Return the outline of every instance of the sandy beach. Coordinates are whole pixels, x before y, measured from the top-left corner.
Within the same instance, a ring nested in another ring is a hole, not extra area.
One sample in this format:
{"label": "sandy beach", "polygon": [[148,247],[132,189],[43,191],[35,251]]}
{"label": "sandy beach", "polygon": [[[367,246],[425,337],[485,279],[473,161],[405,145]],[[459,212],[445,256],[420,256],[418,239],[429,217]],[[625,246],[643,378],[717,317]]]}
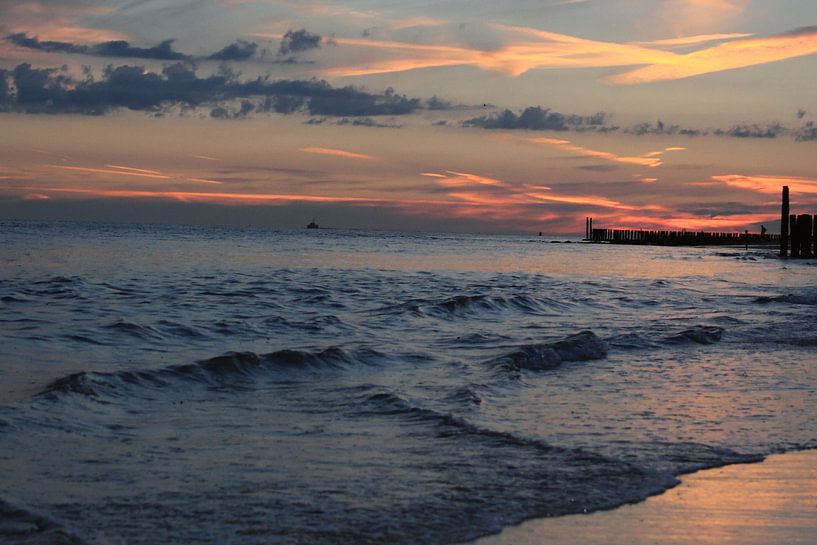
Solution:
{"label": "sandy beach", "polygon": [[817,532],[817,451],[812,450],[771,456],[761,463],[729,466],[706,470],[683,476],[681,484],[665,493],[642,502],[610,511],[548,519],[537,519],[509,528],[497,535],[478,540],[473,545],[599,545],[643,545],[660,543],[666,545],[739,545],[803,545],[815,543]]}

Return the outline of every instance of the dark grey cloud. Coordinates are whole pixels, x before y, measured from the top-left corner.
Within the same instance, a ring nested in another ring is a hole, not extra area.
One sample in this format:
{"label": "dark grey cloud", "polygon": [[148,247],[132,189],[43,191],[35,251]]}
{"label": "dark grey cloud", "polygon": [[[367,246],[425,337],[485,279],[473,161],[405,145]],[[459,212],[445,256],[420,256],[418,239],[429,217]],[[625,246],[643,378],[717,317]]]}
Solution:
{"label": "dark grey cloud", "polygon": [[762,205],[758,206],[754,206],[736,202],[725,202],[721,203],[709,203],[705,206],[682,206],[678,208],[678,212],[691,214],[697,216],[714,218],[717,217],[739,215],[747,215],[768,212],[770,207]]}
{"label": "dark grey cloud", "polygon": [[803,142],[806,141],[817,141],[817,127],[814,122],[810,121],[801,127],[793,131],[795,140]]}
{"label": "dark grey cloud", "polygon": [[754,124],[750,125],[742,124],[736,125],[727,130],[717,129],[712,133],[719,136],[728,136],[740,138],[759,138],[774,139],[789,131],[779,123],[772,123],[767,125],[760,125]]}
{"label": "dark grey cloud", "polygon": [[[621,132],[638,136],[668,136],[676,135],[694,137],[710,135],[737,138],[773,139],[788,135],[798,141],[817,141],[817,127],[813,121],[808,121],[800,127],[787,127],[778,122],[763,124],[736,124],[729,128],[692,128],[666,122],[659,120],[653,123],[645,122],[623,128],[606,123],[610,116],[603,112],[588,116],[561,113],[537,106],[525,108],[519,114],[507,109],[500,112],[467,120],[461,124],[466,127],[476,127],[486,129],[545,131],[572,131],[576,132],[591,131],[601,133]],[[424,104],[427,109],[434,109],[435,104],[441,104],[448,110],[460,108],[433,97]],[[807,113],[802,109],[797,112],[798,119],[803,119]]]}
{"label": "dark grey cloud", "polygon": [[388,128],[400,128],[400,125],[393,123],[385,123],[377,121],[369,117],[357,118],[352,119],[344,117],[337,122],[337,125],[347,125],[365,127]]}
{"label": "dark grey cloud", "polygon": [[321,36],[310,32],[304,29],[298,30],[289,30],[284,34],[280,46],[279,53],[283,55],[296,54],[313,49],[320,48],[322,40]]}
{"label": "dark grey cloud", "polygon": [[581,116],[573,114],[564,114],[537,106],[525,108],[519,115],[507,109],[499,113],[470,119],[463,122],[464,127],[478,127],[487,129],[526,130],[541,130],[562,131],[599,128],[604,125],[607,115],[602,112],[589,116]]}
{"label": "dark grey cloud", "polygon": [[54,41],[41,41],[35,37],[30,37],[23,33],[15,33],[7,35],[6,39],[7,41],[19,47],[48,52],[60,52],[86,54],[88,51],[88,46],[78,45],[66,42]]}
{"label": "dark grey cloud", "polygon": [[107,66],[100,79],[86,73],[81,80],[62,69],[33,67],[26,62],[0,75],[3,81],[3,101],[6,110],[28,113],[71,113],[91,115],[101,115],[120,108],[164,114],[176,106],[184,109],[206,106],[211,108],[210,116],[222,118],[242,118],[256,112],[271,112],[289,114],[301,112],[316,116],[344,117],[397,116],[410,114],[424,107],[421,100],[400,95],[389,89],[381,93],[374,93],[351,86],[335,87],[322,80],[271,80],[265,76],[243,81],[235,73],[225,72],[199,78],[194,67],[181,63],[168,64],[161,72],[148,71],[142,66]]}
{"label": "dark grey cloud", "polygon": [[259,46],[255,43],[242,40],[237,40],[237,41],[229,45],[207,57],[208,60],[237,61],[241,61],[253,58]]}
{"label": "dark grey cloud", "polygon": [[679,125],[671,124],[659,120],[655,123],[640,123],[624,129],[625,133],[637,135],[673,135],[696,136],[703,136],[709,133],[707,130],[698,129],[683,127]]}
{"label": "dark grey cloud", "polygon": [[122,40],[105,42],[92,47],[92,51],[99,56],[127,58],[153,59],[164,60],[190,60],[189,56],[173,50],[172,44],[175,40],[169,39],[161,42],[156,46],[148,48],[143,48],[131,46],[127,41]]}
{"label": "dark grey cloud", "polygon": [[122,40],[108,41],[93,45],[75,44],[67,42],[53,41],[41,41],[35,37],[30,37],[23,32],[7,35],[6,40],[20,47],[47,52],[56,52],[91,55],[106,57],[133,58],[163,60],[192,60],[189,56],[174,50],[172,46],[174,40],[170,39],[163,41],[152,47],[145,48],[132,46],[129,42]]}

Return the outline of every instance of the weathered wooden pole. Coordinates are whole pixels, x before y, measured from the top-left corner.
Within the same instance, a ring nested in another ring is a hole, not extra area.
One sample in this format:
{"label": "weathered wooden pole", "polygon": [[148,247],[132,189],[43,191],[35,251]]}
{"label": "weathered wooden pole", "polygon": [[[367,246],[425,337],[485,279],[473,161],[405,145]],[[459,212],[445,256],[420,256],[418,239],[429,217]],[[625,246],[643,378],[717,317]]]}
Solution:
{"label": "weathered wooden pole", "polygon": [[800,254],[800,249],[799,232],[797,222],[797,216],[790,213],[788,223],[789,227],[791,247],[790,256],[793,258],[798,258]]}
{"label": "weathered wooden pole", "polygon": [[803,214],[798,216],[798,224],[800,231],[800,257],[805,258],[809,258],[813,255],[811,247],[812,237],[812,216],[809,214]]}
{"label": "weathered wooden pole", "polygon": [[788,254],[789,232],[788,226],[789,206],[789,186],[783,186],[782,193],[781,223],[780,254],[781,257],[786,257]]}
{"label": "weathered wooden pole", "polygon": [[813,248],[812,253],[813,256],[817,257],[817,214],[812,218],[811,225],[812,230],[811,243],[811,247]]}

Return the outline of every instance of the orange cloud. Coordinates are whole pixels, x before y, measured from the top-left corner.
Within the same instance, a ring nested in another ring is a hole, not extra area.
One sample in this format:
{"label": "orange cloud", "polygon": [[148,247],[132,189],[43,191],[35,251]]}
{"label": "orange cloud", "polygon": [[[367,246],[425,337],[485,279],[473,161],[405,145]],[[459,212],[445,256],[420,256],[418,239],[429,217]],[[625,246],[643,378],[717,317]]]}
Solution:
{"label": "orange cloud", "polygon": [[657,218],[648,216],[628,215],[620,216],[602,227],[608,228],[629,229],[656,229],[660,228],[672,230],[684,230],[695,231],[702,230],[718,232],[729,232],[733,230],[741,230],[749,225],[765,222],[769,222],[779,218],[779,214],[739,214],[715,217],[705,217],[685,215],[667,218]]}
{"label": "orange cloud", "polygon": [[[439,184],[445,187],[457,188],[448,195],[475,205],[500,206],[528,204],[542,204],[548,202],[582,205],[625,210],[644,209],[659,209],[655,206],[637,207],[625,204],[605,197],[591,196],[560,195],[551,193],[549,187],[540,185],[522,184],[514,184],[496,179],[473,174],[455,171],[446,171],[448,175],[432,173],[423,174],[437,179]],[[484,188],[492,189],[486,192]]]}
{"label": "orange cloud", "polygon": [[650,41],[629,42],[634,45],[651,46],[680,47],[694,45],[716,41],[731,40],[753,36],[752,34],[740,33],[730,33],[728,34],[707,34],[666,39]]}
{"label": "orange cloud", "polygon": [[224,193],[169,191],[120,190],[89,188],[70,188],[48,187],[46,188],[20,188],[24,190],[29,190],[87,195],[94,197],[123,198],[157,198],[187,201],[215,202],[258,203],[314,202],[325,203],[384,203],[384,200],[358,197],[348,197],[304,195],[268,194],[240,193]]}
{"label": "orange cloud", "polygon": [[774,36],[750,38],[723,43],[710,48],[682,55],[677,55],[672,58],[622,74],[613,76],[608,79],[611,83],[626,85],[687,78],[699,75],[775,62],[783,60],[817,53],[817,28],[810,27],[803,29]]}
{"label": "orange cloud", "polygon": [[813,180],[805,178],[797,177],[765,176],[747,176],[735,174],[730,175],[712,176],[713,180],[724,183],[729,186],[752,191],[764,194],[781,194],[782,186],[787,185],[793,193],[798,193],[817,194],[817,180]]}
{"label": "orange cloud", "polygon": [[374,156],[337,149],[318,147],[306,147],[299,150],[300,151],[315,154],[320,154],[350,159],[369,160],[377,159]]}
{"label": "orange cloud", "polygon": [[158,171],[145,169],[141,169],[127,166],[109,165],[106,164],[105,167],[115,169],[137,173],[156,175],[160,175],[162,174]]}
{"label": "orange cloud", "polygon": [[652,168],[662,165],[663,161],[658,157],[671,149],[667,148],[659,151],[650,152],[640,156],[623,156],[608,152],[590,149],[575,144],[567,140],[543,137],[528,139],[532,143],[551,145],[581,155],[602,159],[607,161],[644,166]]}
{"label": "orange cloud", "polygon": [[30,201],[35,200],[50,200],[50,196],[40,193],[29,193],[31,194],[26,194],[21,197],[23,198],[21,199]]}
{"label": "orange cloud", "polygon": [[142,177],[160,179],[170,179],[170,176],[162,175],[158,173],[150,173],[156,171],[140,171],[140,169],[124,170],[116,170],[129,167],[116,167],[109,169],[105,169],[86,167],[55,165],[48,165],[49,167],[73,171],[114,175],[120,175]]}
{"label": "orange cloud", "polygon": [[[703,74],[757,65],[817,53],[817,30],[811,28],[768,37],[754,37],[750,34],[736,33],[705,34],[647,42],[620,43],[592,40],[525,27],[491,24],[492,28],[505,34],[505,44],[490,50],[486,50],[442,44],[421,44],[392,40],[376,40],[336,36],[334,43],[359,50],[353,55],[333,54],[332,65],[319,70],[328,76],[357,76],[396,72],[425,68],[453,66],[471,66],[502,73],[515,77],[533,69],[576,68],[599,68],[637,66],[643,67],[607,78],[610,83],[625,85],[686,78]],[[686,7],[700,11],[705,7],[719,13],[730,13],[739,8],[734,2],[687,0]],[[681,54],[661,48],[707,44],[714,41],[726,42],[689,53]],[[281,34],[257,33],[257,37],[279,39]]]}

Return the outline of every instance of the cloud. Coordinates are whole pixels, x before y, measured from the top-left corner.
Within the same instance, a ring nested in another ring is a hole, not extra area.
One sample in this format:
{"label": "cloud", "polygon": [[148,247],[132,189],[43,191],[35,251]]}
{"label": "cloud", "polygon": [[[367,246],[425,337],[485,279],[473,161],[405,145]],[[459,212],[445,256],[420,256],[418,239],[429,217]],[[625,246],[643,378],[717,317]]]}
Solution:
{"label": "cloud", "polygon": [[716,129],[713,133],[720,136],[728,136],[740,138],[762,138],[773,139],[785,133],[788,130],[779,123],[773,123],[763,126],[755,124],[749,125],[742,124],[734,126],[727,130]]}
{"label": "cloud", "polygon": [[739,33],[723,33],[719,34],[708,34],[688,36],[668,39],[664,39],[649,41],[645,41],[629,42],[634,45],[666,47],[682,47],[702,44],[717,41],[732,40],[742,38],[751,37],[753,34]]}
{"label": "cloud", "polygon": [[333,203],[366,203],[373,204],[385,202],[381,199],[375,199],[363,197],[305,195],[253,193],[238,193],[210,192],[130,190],[120,189],[47,187],[31,188],[24,187],[23,190],[33,190],[48,193],[58,193],[84,195],[89,197],[118,198],[168,199],[189,202],[239,203],[246,204],[258,203],[262,204],[298,202]]}
{"label": "cloud", "polygon": [[773,195],[780,195],[782,186],[787,185],[793,193],[817,194],[817,180],[799,177],[784,176],[750,175],[729,174],[725,175],[712,176],[713,180],[724,183],[728,186],[764,194]]}
{"label": "cloud", "polygon": [[571,129],[588,128],[595,128],[604,125],[607,115],[602,112],[589,116],[566,115],[536,106],[526,108],[518,115],[507,109],[500,113],[475,118],[464,121],[462,125],[492,129],[501,129],[548,130],[565,131]]}
{"label": "cloud", "polygon": [[14,33],[8,35],[6,38],[7,41],[19,47],[48,52],[55,52],[78,53],[84,54],[87,53],[87,46],[81,46],[71,43],[56,41],[41,41],[35,37],[29,37],[24,33]]}
{"label": "cloud", "polygon": [[567,140],[551,138],[533,138],[528,140],[533,143],[554,146],[576,154],[600,159],[616,163],[631,164],[653,168],[663,165],[663,160],[659,157],[668,152],[684,150],[686,148],[670,147],[660,150],[646,153],[639,156],[624,156],[609,152],[590,149],[582,146],[577,145]]}
{"label": "cloud", "polygon": [[817,141],[817,127],[814,122],[810,121],[801,127],[793,131],[794,136],[796,141]]}
{"label": "cloud", "polygon": [[[260,77],[249,80],[240,80],[233,74],[219,74],[199,78],[195,68],[178,63],[166,66],[160,74],[138,66],[107,66],[100,80],[89,76],[79,80],[63,70],[51,68],[35,68],[26,62],[0,74],[4,86],[0,94],[5,110],[27,113],[72,113],[100,115],[119,108],[151,112],[163,112],[174,107],[192,108],[210,105],[212,117],[244,118],[252,112],[275,112],[285,114],[304,112],[314,115],[343,117],[398,116],[413,113],[424,106],[421,100],[407,97],[388,89],[382,93],[373,93],[350,86],[338,88],[319,80],[272,80]],[[236,101],[241,101],[237,109],[231,105]]]}
{"label": "cloud", "polygon": [[628,85],[680,79],[706,74],[769,63],[817,53],[817,27],[811,26],[776,35],[764,37],[755,37],[732,41],[683,55],[676,55],[663,59],[644,67],[610,77],[608,81],[615,84]]}
{"label": "cloud", "polygon": [[173,50],[172,45],[175,40],[169,39],[161,42],[155,46],[146,48],[132,46],[127,40],[114,40],[92,45],[87,45],[58,41],[41,41],[35,37],[30,37],[23,33],[15,33],[7,36],[6,40],[20,47],[47,52],[55,52],[101,56],[106,57],[131,58],[163,60],[191,60],[189,56]]}
{"label": "cloud", "polygon": [[[443,173],[435,172],[425,172],[420,175],[430,178],[447,190],[450,196],[473,205],[493,207],[507,207],[553,203],[583,207],[604,208],[619,210],[634,210],[638,208],[606,197],[591,195],[567,195],[553,193],[550,187],[539,185],[520,183],[516,184],[497,179],[471,173],[449,170]],[[655,206],[648,206],[643,209],[655,209]]]}
{"label": "cloud", "polygon": [[22,199],[28,201],[33,201],[50,200],[50,196],[40,193],[30,193],[22,196]]}
{"label": "cloud", "polygon": [[304,29],[296,30],[290,30],[285,33],[280,43],[279,53],[283,55],[296,54],[313,49],[321,48],[322,36],[314,34]]}
{"label": "cloud", "polygon": [[[492,46],[468,46],[467,36],[460,34],[439,39],[438,43],[415,43],[400,40],[401,34],[394,34],[391,39],[337,37],[332,40],[348,52],[346,61],[335,59],[335,65],[324,68],[323,73],[334,76],[357,76],[397,72],[434,67],[471,66],[515,77],[534,69],[605,68],[642,66],[607,78],[606,82],[618,85],[628,85],[681,79],[699,75],[758,65],[817,53],[817,29],[810,27],[772,36],[760,37],[739,33],[705,34],[639,43],[621,43],[593,40],[526,27],[492,24],[489,29],[499,36]],[[674,46],[703,47],[688,53],[680,53],[665,49]],[[273,35],[257,34],[261,36],[278,37]],[[714,41],[722,43],[706,46]]]}
{"label": "cloud", "polygon": [[339,149],[319,147],[306,147],[299,150],[306,153],[326,155],[350,159],[367,160],[372,160],[376,159],[374,156],[365,154],[351,152]]}
{"label": "cloud", "polygon": [[55,165],[49,165],[50,167],[59,169],[91,173],[102,174],[140,177],[170,180],[170,176],[163,175],[158,172],[139,169],[134,169],[126,167],[108,166],[109,168],[105,169],[86,167],[73,166]]}
{"label": "cloud", "polygon": [[[659,120],[655,123],[640,123],[624,129],[623,132],[640,136],[649,135],[672,135],[695,136],[702,136],[707,135],[709,131],[705,129],[699,129],[684,127],[674,124],[669,124]],[[721,135],[727,135],[725,132]]]}
{"label": "cloud", "polygon": [[92,47],[92,51],[99,56],[127,58],[153,59],[162,60],[188,60],[191,58],[186,55],[173,50],[172,47],[174,40],[170,39],[161,42],[156,46],[148,48],[143,48],[131,46],[127,41],[122,40],[105,42]]}
{"label": "cloud", "polygon": [[237,41],[224,47],[224,48],[214,53],[207,57],[208,60],[237,61],[241,61],[249,59],[255,54],[258,47],[257,43],[241,40],[237,40]]}

